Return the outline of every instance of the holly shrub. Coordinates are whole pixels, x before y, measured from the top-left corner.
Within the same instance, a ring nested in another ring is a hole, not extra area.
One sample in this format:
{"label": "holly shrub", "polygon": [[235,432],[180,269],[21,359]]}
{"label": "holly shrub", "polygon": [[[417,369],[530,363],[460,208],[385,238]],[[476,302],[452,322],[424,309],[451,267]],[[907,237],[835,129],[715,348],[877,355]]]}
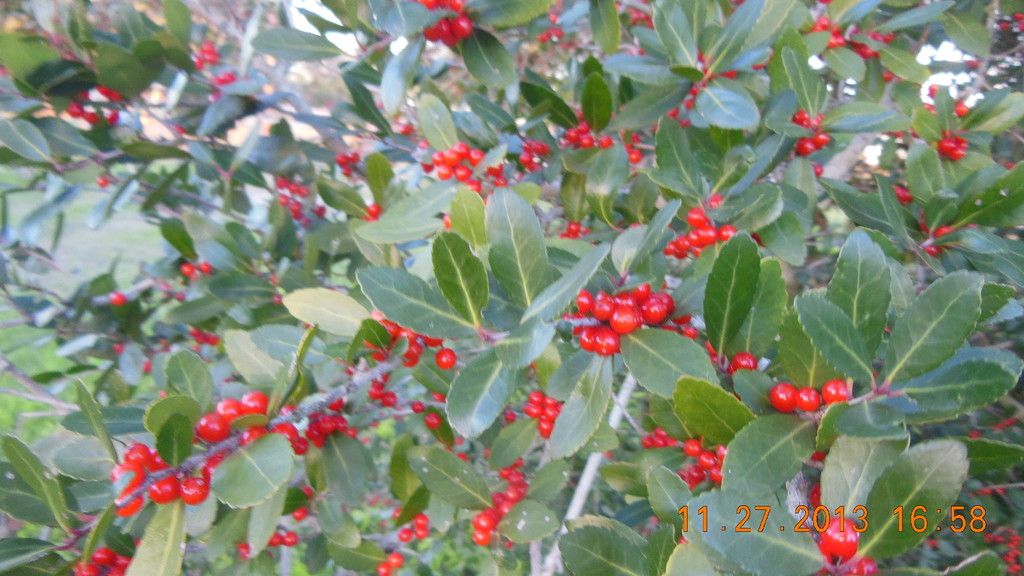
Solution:
{"label": "holly shrub", "polygon": [[[153,576],[181,574],[441,574],[629,576],[1021,574],[1022,485],[1019,289],[1024,285],[1024,167],[1022,163],[1021,0],[738,0],[323,0],[323,4],[211,3],[68,1],[7,5],[0,43],[2,261],[4,402],[32,400],[17,429],[2,437],[0,573]],[[77,219],[100,231],[105,249],[133,253],[141,243],[101,228],[134,216],[158,233],[163,251],[134,270],[54,259],[65,225]],[[85,280],[64,291],[49,281],[65,265]],[[15,348],[42,363],[44,370],[27,369],[7,355]]]}

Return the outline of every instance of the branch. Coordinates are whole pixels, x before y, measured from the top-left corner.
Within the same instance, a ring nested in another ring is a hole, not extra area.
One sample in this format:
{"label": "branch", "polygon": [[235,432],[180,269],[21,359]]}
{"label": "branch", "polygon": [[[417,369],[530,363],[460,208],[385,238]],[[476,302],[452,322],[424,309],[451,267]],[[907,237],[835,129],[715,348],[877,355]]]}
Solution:
{"label": "branch", "polygon": [[[588,458],[564,518],[560,534],[567,533],[566,523],[577,518],[581,515],[604,457],[603,452],[593,452]],[[616,431],[625,415],[625,408],[637,386],[637,380],[629,373],[625,379],[609,415],[608,422],[612,429]],[[559,549],[556,542],[545,560],[541,576],[551,576],[562,567]]]}
{"label": "branch", "polygon": [[4,355],[0,352],[0,375],[6,372],[16,381],[24,387],[28,392],[23,392],[7,389],[0,389],[0,393],[5,393],[26,398],[50,405],[63,413],[67,413],[78,410],[78,406],[74,404],[63,401],[50,392],[44,389],[19,367],[14,364]]}

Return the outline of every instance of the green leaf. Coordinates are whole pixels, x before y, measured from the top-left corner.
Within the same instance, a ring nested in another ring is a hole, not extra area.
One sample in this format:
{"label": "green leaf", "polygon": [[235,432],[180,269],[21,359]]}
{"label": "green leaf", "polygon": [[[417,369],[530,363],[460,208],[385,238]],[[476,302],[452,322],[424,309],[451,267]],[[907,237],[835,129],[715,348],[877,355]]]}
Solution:
{"label": "green leaf", "polygon": [[567,306],[594,275],[606,257],[610,249],[608,245],[604,244],[593,248],[576,263],[571,269],[545,288],[534,300],[524,313],[522,319],[523,323],[535,318],[546,320],[560,312]]}
{"label": "green leaf", "polygon": [[252,47],[259,51],[284,60],[293,61],[309,61],[320,60],[340,55],[342,51],[327,39],[320,35],[289,28],[274,28],[259,33],[252,41]]}
{"label": "green leaf", "polygon": [[927,82],[931,74],[928,67],[917,62],[915,55],[903,50],[884,45],[879,51],[882,64],[897,76],[903,79],[914,83],[921,84]]}
{"label": "green leaf", "polygon": [[790,47],[783,47],[782,52],[782,64],[787,78],[796,95],[799,106],[813,116],[820,112],[827,98],[827,91],[823,82],[810,68],[806,57],[802,58],[797,51]]}
{"label": "green leaf", "polygon": [[188,45],[191,39],[192,17],[191,12],[182,0],[164,0],[163,5],[164,16],[167,23],[167,28],[182,45]]}
{"label": "green leaf", "polygon": [[559,527],[560,523],[558,516],[551,510],[539,502],[527,499],[521,501],[506,514],[498,527],[501,534],[513,542],[521,544],[538,540],[553,533]]}
{"label": "green leaf", "polygon": [[550,500],[560,493],[570,478],[570,469],[565,460],[555,460],[543,466],[533,475],[527,493],[527,497],[540,501]]}
{"label": "green leaf", "polygon": [[[424,47],[424,40],[411,40],[402,51],[390,59],[383,72],[380,87],[382,103],[387,114],[394,114],[400,109],[404,102],[408,87],[413,78]],[[422,6],[417,3],[407,2],[402,4],[409,6]]]}
{"label": "green leaf", "polygon": [[475,472],[467,463],[440,447],[412,447],[408,452],[409,465],[431,492],[449,503],[461,508],[482,510],[492,506],[490,492],[484,479]]}
{"label": "green leaf", "polygon": [[604,63],[604,68],[607,72],[620,75],[640,83],[655,86],[670,86],[678,84],[680,79],[662,60],[648,55],[635,55],[624,53],[618,53],[606,59]]}
{"label": "green leaf", "polygon": [[284,366],[281,362],[275,359],[265,352],[253,341],[251,333],[240,330],[228,330],[224,336],[224,345],[229,358],[237,371],[242,374],[246,381],[252,385],[261,386],[267,386],[276,381]]}
{"label": "green leaf", "polygon": [[84,436],[72,439],[61,446],[54,454],[52,460],[53,465],[60,474],[83,481],[109,481],[110,473],[117,458],[113,458],[106,452],[101,442],[95,437]]}
{"label": "green leaf", "polygon": [[432,251],[432,261],[439,288],[455,312],[476,326],[480,326],[482,321],[481,311],[487,306],[489,295],[487,272],[483,264],[472,252],[466,240],[454,233],[443,233],[434,240]]}
{"label": "green leaf", "polygon": [[423,5],[416,2],[395,2],[388,7],[378,22],[378,27],[392,36],[405,37],[421,31],[430,20],[429,10]]}
{"label": "green leaf", "polygon": [[594,131],[600,131],[607,125],[611,118],[613,110],[613,100],[611,91],[603,76],[598,73],[591,73],[587,78],[583,87],[581,99],[581,108],[585,119]]}
{"label": "green leaf", "polygon": [[963,349],[938,369],[915,378],[894,384],[892,389],[904,391],[910,399],[914,401],[919,409],[926,412],[944,412],[965,413],[995,402],[1013,388],[1024,367],[1024,363],[1013,354],[994,349]]}
{"label": "green leaf", "polygon": [[371,571],[381,563],[387,561],[387,554],[375,543],[369,540],[363,540],[356,548],[343,547],[329,540],[328,549],[332,560],[346,570]]}
{"label": "green leaf", "polygon": [[190,417],[180,414],[171,414],[161,426],[157,435],[156,447],[159,454],[164,461],[173,466],[178,465],[190,455],[192,450],[193,430],[193,421]]}
{"label": "green leaf", "polygon": [[820,352],[813,345],[811,340],[800,323],[796,310],[792,309],[784,318],[780,332],[779,357],[789,381],[798,387],[818,387],[825,382],[832,379],[840,378],[841,374],[827,362]]}
{"label": "green leaf", "polygon": [[87,420],[92,430],[92,434],[99,439],[107,453],[113,461],[117,461],[118,457],[109,433],[105,424],[100,406],[86,386],[80,381],[76,381],[74,385],[77,397],[77,401],[82,413]]}
{"label": "green leaf", "polygon": [[1018,92],[1005,95],[993,108],[985,108],[985,113],[978,112],[969,116],[969,122],[965,122],[971,130],[990,132],[994,134],[999,134],[1018,124],[1024,116],[1022,108],[1024,104],[1024,95]]}
{"label": "green leaf", "polygon": [[820,295],[816,294],[801,294],[793,303],[800,323],[815,348],[832,366],[837,368],[847,376],[861,382],[873,382],[871,362],[872,356],[853,323],[843,310]]}
{"label": "green leaf", "polygon": [[899,439],[905,436],[905,416],[901,411],[884,403],[883,400],[871,400],[851,406],[847,405],[835,418],[835,428],[838,433],[861,438],[888,439]]}
{"label": "green leaf", "polygon": [[594,39],[603,52],[610,54],[618,53],[619,44],[621,37],[621,27],[619,19],[619,13],[614,0],[590,0],[590,16],[591,28]]}
{"label": "green leaf", "polygon": [[521,82],[520,87],[523,96],[533,108],[540,108],[548,112],[551,120],[562,127],[569,128],[576,126],[578,122],[574,112],[563,99],[547,87],[528,82]]}
{"label": "green leaf", "polygon": [[980,57],[987,57],[990,53],[992,43],[992,34],[971,12],[945,12],[940,18],[943,28],[950,38],[960,49]]}
{"label": "green leaf", "polygon": [[256,306],[270,302],[277,290],[265,279],[247,274],[243,274],[231,272],[223,272],[216,275],[207,285],[210,292],[219,298],[233,302]]}
{"label": "green leaf", "polygon": [[489,198],[486,208],[486,224],[491,246],[489,257],[492,271],[499,283],[508,293],[514,304],[522,308],[529,308],[538,294],[547,286],[550,270],[543,233],[536,215],[526,201],[510,190],[501,189]]}
{"label": "green leaf", "polygon": [[926,517],[929,528],[936,525],[945,518],[960,492],[968,471],[967,450],[961,443],[950,440],[935,440],[916,445],[901,455],[875,482],[867,500],[867,510],[871,513],[867,530],[861,534],[858,553],[863,555],[881,559],[901,554],[919,544],[931,535],[932,530],[917,532],[899,524],[899,519],[893,512],[899,507],[904,508],[904,524],[908,524],[911,513],[919,506],[925,509],[919,513]]}
{"label": "green leaf", "polygon": [[384,194],[389,184],[394,177],[394,172],[388,159],[383,154],[378,152],[370,155],[366,160],[366,179],[374,198],[379,202],[383,201]]}
{"label": "green leaf", "polygon": [[0,541],[0,573],[7,573],[17,568],[31,563],[45,556],[55,549],[55,545],[49,542],[32,538],[8,538]]}
{"label": "green leaf", "polygon": [[980,438],[975,439],[967,438],[959,438],[961,442],[966,445],[970,462],[970,475],[975,475],[993,471],[1011,470],[1024,462],[1024,446]]}
{"label": "green leaf", "polygon": [[269,434],[244,447],[225,459],[215,470],[211,483],[212,490],[219,500],[233,508],[248,508],[264,502],[291,479],[293,468],[293,452],[289,440],[281,434]]}
{"label": "green leaf", "polygon": [[58,118],[36,118],[33,124],[43,133],[53,154],[57,156],[84,156],[91,157],[99,153],[94,144],[68,123]]}
{"label": "green leaf", "polygon": [[[574,529],[559,538],[558,546],[567,569],[573,574],[584,574],[598,576],[648,576],[648,564],[644,547],[634,539],[623,539],[619,531],[598,525],[585,525]],[[622,530],[632,531],[619,523]]]}
{"label": "green leaf", "polygon": [[780,262],[773,259],[762,260],[752,308],[737,333],[725,350],[728,354],[745,350],[757,357],[763,356],[772,346],[781,326],[788,296]]}
{"label": "green leaf", "polygon": [[96,46],[96,53],[93,59],[99,84],[114,89],[130,100],[151,85],[163,70],[163,63],[157,58],[155,62],[151,59],[142,60],[134,54],[116,45],[100,41]]}
{"label": "green leaf", "polygon": [[[722,490],[713,490],[705,493],[689,502],[688,507],[690,514],[689,531],[683,531],[683,536],[692,541],[698,538],[725,559],[739,564],[743,571],[762,576],[788,576],[814,573],[823,566],[823,557],[809,534],[792,531],[794,519],[785,512],[785,506],[773,502],[774,498]],[[752,509],[751,519],[747,524],[751,532],[737,532],[735,528],[739,518],[737,511],[742,505]],[[760,523],[763,511],[753,510],[753,506],[769,506],[766,528],[761,532],[752,522]],[[694,512],[707,505],[707,531],[703,532],[702,519]],[[779,530],[780,525],[787,529]]]}
{"label": "green leaf", "polygon": [[456,338],[476,334],[473,325],[454,313],[442,295],[429,286],[425,281],[403,270],[377,267],[358,270],[357,278],[364,294],[370,299],[371,303],[389,319],[422,334],[438,337]]}
{"label": "green leaf", "polygon": [[918,376],[935,368],[953,355],[963,344],[974,328],[981,309],[981,294],[983,279],[977,274],[959,271],[937,280],[915,299],[903,315],[894,324],[886,353],[885,381],[896,382]]}
{"label": "green leaf", "polygon": [[648,173],[649,177],[661,186],[669,189],[692,201],[698,200],[703,195],[703,186],[701,168],[696,155],[691,149],[685,132],[678,122],[670,120],[659,123],[656,139],[655,152],[658,167]]}
{"label": "green leaf", "polygon": [[713,265],[708,279],[704,305],[705,319],[709,340],[716,350],[724,350],[727,343],[737,334],[753,304],[760,270],[760,260],[756,243],[747,234],[739,234],[725,243]]}
{"label": "green leaf", "polygon": [[611,126],[617,130],[626,130],[645,129],[656,123],[665,114],[679,105],[680,101],[686,96],[687,90],[684,84],[679,83],[669,86],[656,87],[645,91],[622,107]]}
{"label": "green leaf", "polygon": [[778,414],[758,418],[740,430],[728,445],[729,450],[722,466],[723,476],[722,489],[760,494],[773,492],[781,487],[801,469],[804,461],[813,454],[815,447],[815,427],[814,422],[787,415]]}
{"label": "green leaf", "polygon": [[854,323],[869,352],[873,354],[881,341],[891,297],[890,287],[891,277],[885,254],[864,230],[856,230],[848,238],[840,252],[836,266],[836,272],[828,286],[827,297],[844,311]]}
{"label": "green leaf", "polygon": [[31,451],[29,447],[13,436],[4,436],[2,443],[4,454],[16,473],[18,478],[30,487],[35,494],[47,505],[57,522],[66,530],[70,530],[70,525],[67,518],[68,509],[64,493],[58,481],[43,465],[37,456]]}
{"label": "green leaf", "polygon": [[[269,539],[277,532],[280,519],[283,513],[288,493],[287,487],[281,487],[272,497],[253,508],[248,521],[246,541],[249,545],[252,556],[257,556],[267,547]],[[318,522],[322,523],[324,519],[318,515]],[[337,512],[341,513],[339,505]]]}
{"label": "green leaf", "polygon": [[462,41],[461,46],[462,55],[467,69],[473,77],[485,87],[501,89],[513,84],[517,79],[517,70],[512,56],[500,40],[491,34],[480,28],[474,28],[472,35]]}
{"label": "green leaf", "polygon": [[916,27],[937,20],[942,14],[956,4],[951,0],[944,0],[925,5],[919,6],[896,15],[890,19],[879,24],[875,29],[879,32],[885,33],[902,29]]}
{"label": "green leaf", "polygon": [[785,212],[768,225],[758,230],[758,234],[767,249],[786,262],[795,266],[803,266],[807,253],[807,245],[804,238],[804,229],[797,214],[790,212]]}
{"label": "green leaf", "polygon": [[716,127],[728,129],[751,130],[756,129],[760,121],[760,112],[756,103],[743,85],[734,81],[716,78],[709,83],[697,96],[695,110],[709,124]]}
{"label": "green leaf", "polygon": [[511,466],[521,456],[525,453],[538,435],[536,422],[531,418],[517,420],[501,430],[491,446],[489,461],[491,469],[498,470]]}
{"label": "green leaf", "polygon": [[12,151],[25,159],[38,162],[45,162],[50,161],[50,148],[44,135],[36,126],[26,120],[16,119],[0,119],[0,141]]}
{"label": "green leaf", "polygon": [[691,24],[685,13],[677,4],[655,8],[653,20],[655,29],[666,50],[675,63],[687,67],[696,68],[699,62],[697,44],[693,36]]}
{"label": "green leaf", "polygon": [[324,475],[331,492],[341,501],[351,506],[359,504],[370,480],[374,474],[374,465],[369,453],[359,440],[340,433],[328,436],[324,443],[323,454],[323,465]]}
{"label": "green leaf", "polygon": [[698,546],[690,544],[676,546],[665,569],[664,576],[718,576],[719,572],[715,568],[714,561],[707,556]]}
{"label": "green leaf", "polygon": [[[842,47],[838,47],[824,51],[823,58],[830,69],[841,78],[853,80],[859,82],[863,81],[866,71],[865,61],[857,54],[848,48]],[[896,111],[892,111],[892,115],[897,115]],[[855,129],[851,131],[862,131]]]}
{"label": "green leaf", "polygon": [[[878,103],[868,102],[850,102],[831,109],[826,113],[821,126],[831,132],[861,132],[906,130],[910,125],[910,118],[889,107]],[[859,56],[853,57],[862,62]]]}
{"label": "green leaf", "polygon": [[550,440],[550,450],[552,458],[565,458],[577,452],[590,438],[601,423],[611,398],[613,366],[609,358],[604,358],[599,362],[592,363],[586,371],[562,408],[564,413],[573,415],[573,417],[556,419]]}
{"label": "green leaf", "polygon": [[525,367],[541,356],[555,334],[554,326],[535,317],[511,331],[507,337],[499,341],[495,346],[498,357],[503,365],[509,368],[520,368]]}
{"label": "green leaf", "polygon": [[127,571],[127,576],[175,576],[181,573],[185,549],[185,504],[180,499],[169,504],[161,506],[148,524]]}
{"label": "green leaf", "polygon": [[464,187],[459,187],[456,192],[455,197],[451,205],[450,217],[453,231],[463,236],[474,248],[484,247],[487,243],[485,220],[485,207],[480,195]]}
{"label": "green leaf", "polygon": [[678,512],[680,508],[687,504],[692,496],[691,491],[677,473],[661,465],[648,469],[646,477],[646,484],[649,502],[657,517],[663,522],[671,523],[681,530],[682,524],[682,519]]}
{"label": "green leaf", "polygon": [[756,418],[754,414],[732,394],[706,380],[686,377],[679,380],[674,396],[675,412],[691,434],[703,436],[708,442],[726,445],[747,425]]}
{"label": "green leaf", "polygon": [[907,449],[909,439],[895,440],[863,439],[840,435],[834,442],[825,461],[821,477],[821,503],[831,510],[841,507],[853,514],[854,507],[866,505],[870,491],[878,477]]}
{"label": "green leaf", "polygon": [[437,185],[429,187],[406,197],[391,207],[376,221],[361,225],[355,231],[356,235],[369,241],[382,244],[407,242],[421,239],[439,230],[442,226],[441,220],[435,215],[448,209],[454,192],[446,183],[442,182]]}
{"label": "green leaf", "polygon": [[498,0],[490,0],[486,2],[475,3],[469,7],[469,13],[474,23],[495,28],[507,28],[525,24],[547,12],[550,7],[554,4],[556,0],[525,0],[514,2],[505,2]]}
{"label": "green leaf", "polygon": [[506,403],[514,389],[515,380],[513,373],[500,362],[496,351],[491,350],[474,358],[459,374],[452,382],[446,405],[446,411],[452,426],[463,436],[473,438],[485,431],[503,411]]}
{"label": "green leaf", "polygon": [[691,340],[675,332],[657,329],[635,331],[621,338],[621,348],[623,361],[640,384],[655,394],[670,399],[676,390],[675,382],[683,377],[711,381],[716,378],[716,372],[709,359],[705,350]]}
{"label": "green leaf", "polygon": [[1016,226],[1020,219],[1019,214],[1021,206],[1024,206],[1024,162],[1019,162],[1008,172],[1004,174],[990,186],[984,188],[967,196],[961,206],[955,222],[955,227],[960,227],[968,223],[997,226]]}
{"label": "green leaf", "polygon": [[434,149],[443,151],[454,147],[458,142],[458,137],[451,113],[445,104],[436,95],[425,93],[420,96],[417,108],[418,119],[420,128],[430,144]]}

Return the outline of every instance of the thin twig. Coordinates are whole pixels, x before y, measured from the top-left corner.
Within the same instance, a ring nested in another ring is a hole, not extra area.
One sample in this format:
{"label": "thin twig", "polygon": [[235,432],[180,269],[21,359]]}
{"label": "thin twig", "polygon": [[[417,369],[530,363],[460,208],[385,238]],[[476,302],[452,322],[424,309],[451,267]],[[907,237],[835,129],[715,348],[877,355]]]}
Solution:
{"label": "thin twig", "polygon": [[[7,373],[26,389],[32,395],[28,396],[24,396],[51,406],[66,413],[73,411],[77,411],[78,407],[74,404],[63,401],[50,392],[44,389],[19,367],[11,362],[1,351],[0,354],[0,374]],[[13,394],[21,396],[23,394]]]}

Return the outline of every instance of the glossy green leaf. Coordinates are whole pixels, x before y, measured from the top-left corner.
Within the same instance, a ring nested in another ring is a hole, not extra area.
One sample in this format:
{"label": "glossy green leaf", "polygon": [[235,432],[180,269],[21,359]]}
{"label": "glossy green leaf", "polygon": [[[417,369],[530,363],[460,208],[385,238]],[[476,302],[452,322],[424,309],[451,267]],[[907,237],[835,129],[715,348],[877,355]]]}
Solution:
{"label": "glossy green leaf", "polygon": [[283,302],[293,316],[304,322],[317,325],[324,331],[341,336],[352,336],[359,328],[362,321],[369,317],[366,309],[347,294],[324,288],[310,288],[295,291],[285,295]]}
{"label": "glossy green leaf", "polygon": [[731,80],[721,79],[714,79],[697,96],[695,109],[709,125],[726,129],[755,130],[760,121],[760,113],[756,103],[743,85]]}
{"label": "glossy green leaf", "polygon": [[1017,382],[1024,364],[1016,355],[996,349],[963,349],[952,358],[936,370],[915,378],[894,384],[893,389],[904,391],[920,410],[927,412],[942,412],[965,413],[996,401],[1007,393]]}
{"label": "glossy green leaf", "polygon": [[327,484],[334,495],[343,502],[351,506],[362,501],[362,496],[374,474],[374,464],[368,451],[359,440],[340,433],[330,435],[325,441],[323,452],[323,468]]}
{"label": "glossy green leaf", "polygon": [[621,28],[618,9],[614,0],[589,0],[590,8],[589,14],[592,34],[598,46],[607,54],[614,54],[618,52],[621,35]]}
{"label": "glossy green leaf", "polygon": [[193,421],[187,416],[180,414],[173,414],[163,423],[157,435],[156,447],[159,454],[164,461],[173,466],[178,465],[191,454],[194,434],[193,429]]}
{"label": "glossy green leaf", "polygon": [[519,2],[488,2],[475,5],[469,7],[469,12],[474,22],[486,26],[498,28],[505,28],[524,24],[544,14],[554,4],[555,0],[524,0]]}
{"label": "glossy green leaf", "polygon": [[459,233],[475,248],[479,248],[487,244],[487,238],[485,222],[485,207],[480,195],[464,187],[460,187],[456,192],[451,208],[450,217],[453,231]]}
{"label": "glossy green leaf", "polygon": [[737,334],[753,305],[760,268],[760,259],[757,246],[747,234],[739,234],[724,245],[713,265],[707,283],[704,306],[705,319],[709,340],[716,350],[724,350],[727,343]]}
{"label": "glossy green leaf", "polygon": [[685,13],[678,5],[672,4],[655,9],[653,20],[654,26],[660,40],[675,63],[683,66],[697,68],[699,60],[697,44],[693,36],[691,24]]}
{"label": "glossy green leaf", "polygon": [[525,453],[538,435],[536,422],[532,419],[528,418],[518,420],[509,425],[502,428],[492,445],[489,459],[490,467],[497,470],[510,466]]}
{"label": "glossy green leaf", "polygon": [[408,450],[408,458],[410,466],[432,493],[451,504],[463,508],[482,510],[491,506],[490,492],[484,479],[480,476],[465,462],[440,447],[417,447]]}
{"label": "glossy green leaf", "polygon": [[293,468],[293,453],[290,442],[285,436],[278,434],[269,434],[244,447],[225,459],[216,469],[213,475],[211,487],[217,498],[232,508],[248,508],[266,501],[280,488],[291,479]]}
{"label": "glossy green leaf", "polygon": [[783,367],[790,382],[799,387],[811,386],[818,387],[825,382],[832,379],[840,378],[841,374],[827,362],[823,355],[814,346],[810,338],[801,326],[796,309],[791,309],[784,318],[780,332],[779,356]]}
{"label": "glossy green leaf", "polygon": [[118,459],[117,454],[103,418],[102,410],[92,394],[82,381],[77,381],[74,385],[77,397],[77,402],[81,410],[81,414],[85,416],[91,428],[91,433],[99,439],[110,458],[115,461]]}
{"label": "glossy green leaf", "polygon": [[823,295],[811,294],[802,294],[793,303],[800,323],[815,349],[832,365],[849,377],[861,382],[873,382],[871,363],[872,356],[849,316],[839,307],[826,299]]}
{"label": "glossy green leaf", "polygon": [[50,147],[43,133],[33,124],[25,120],[14,118],[16,119],[0,119],[0,142],[12,151],[25,159],[38,162],[46,162],[50,160]]}
{"label": "glossy green leaf", "polygon": [[55,546],[49,542],[32,538],[7,538],[0,541],[0,573],[7,573],[42,558],[54,550]]}
{"label": "glossy green leaf", "polygon": [[460,337],[474,334],[475,330],[471,324],[453,312],[443,296],[421,279],[403,270],[391,268],[364,268],[357,273],[358,280],[364,294],[370,299],[371,303],[389,319],[423,334],[435,337]]}
{"label": "glossy green leaf", "polygon": [[728,453],[722,465],[723,480],[722,489],[752,493],[770,493],[781,487],[798,472],[814,451],[815,431],[814,422],[780,414],[761,417],[743,427],[729,443]]}
{"label": "glossy green leaf", "polygon": [[289,28],[275,28],[263,31],[253,39],[252,44],[256,50],[284,60],[293,61],[314,61],[341,55],[343,51],[321,35]]}
{"label": "glossy green leaf", "polygon": [[458,137],[451,113],[445,104],[436,96],[426,92],[420,98],[417,109],[420,128],[430,144],[437,150],[447,150],[458,144]]}
{"label": "glossy green leaf", "polygon": [[607,125],[611,118],[613,110],[613,100],[611,91],[602,75],[595,73],[591,73],[584,83],[581,100],[581,108],[585,119],[594,131],[600,131]]}
{"label": "glossy green leaf", "polygon": [[513,542],[522,544],[538,540],[553,533],[560,526],[560,519],[551,509],[536,501],[527,499],[519,502],[506,514],[498,526],[498,531]]}
{"label": "glossy green leaf", "polygon": [[[567,569],[574,574],[588,574],[606,576],[648,576],[647,567],[647,559],[640,538],[623,539],[619,531],[599,525],[586,525],[572,529],[559,539],[558,546]],[[632,532],[632,530],[619,524],[620,528]]]}
{"label": "glossy green leaf", "polygon": [[562,311],[576,296],[596,272],[610,250],[607,245],[600,245],[593,248],[576,263],[571,269],[545,288],[536,298],[524,313],[522,319],[524,323],[534,318],[547,319]]}
{"label": "glossy green leaf", "polygon": [[960,441],[967,447],[970,464],[970,474],[975,475],[995,471],[1009,470],[1024,463],[1024,446],[1005,442],[981,438],[961,438]]}
{"label": "glossy green leaf", "polygon": [[788,296],[780,262],[773,259],[765,259],[761,261],[759,274],[752,307],[736,335],[725,349],[727,353],[746,351],[757,357],[763,356],[772,346],[781,326]]}
{"label": "glossy green leaf", "polygon": [[355,230],[355,234],[361,238],[380,244],[400,243],[419,240],[441,229],[443,225],[440,219],[435,216],[447,210],[455,192],[444,182],[419,191],[404,198],[388,209],[378,220],[361,225]]}
{"label": "glossy green leaf", "polygon": [[612,392],[612,362],[605,357],[603,361],[592,363],[587,370],[580,378],[579,382],[561,409],[565,413],[574,417],[556,419],[550,440],[550,449],[552,458],[565,458],[579,451],[598,428],[608,407]]}
{"label": "glossy green leaf", "polygon": [[43,465],[37,456],[31,451],[29,447],[13,436],[4,436],[2,442],[4,454],[16,473],[18,478],[30,487],[37,497],[41,499],[47,506],[60,526],[68,529],[70,525],[67,518],[68,506],[63,490],[57,480]]}
{"label": "glossy green leaf", "polygon": [[500,284],[508,293],[513,303],[522,308],[529,308],[538,294],[547,286],[550,272],[546,248],[540,224],[533,210],[525,200],[510,190],[500,190],[489,198],[486,208],[486,225],[491,247],[489,254],[491,269]]}
{"label": "glossy green leaf", "polygon": [[461,46],[463,59],[467,69],[477,81],[489,88],[504,88],[516,82],[517,78],[517,70],[512,56],[500,40],[491,34],[480,28],[474,28],[472,35],[462,41]]}
{"label": "glossy green leaf", "polygon": [[160,507],[148,524],[127,571],[127,576],[175,576],[181,573],[185,550],[185,504],[179,500]]}
{"label": "glossy green leaf", "polygon": [[869,352],[876,350],[882,338],[882,333],[887,321],[887,313],[891,299],[890,284],[890,273],[884,253],[865,231],[857,230],[850,235],[839,254],[835,274],[828,286],[827,297],[844,311],[854,323]]}
{"label": "glossy green leaf", "polygon": [[823,82],[810,68],[806,58],[802,58],[797,51],[789,47],[783,47],[782,52],[782,64],[789,83],[796,94],[800,108],[806,110],[813,116],[820,112],[827,97],[827,91]]}
{"label": "glossy green leaf", "polygon": [[497,352],[490,351],[474,358],[459,374],[452,382],[446,405],[446,411],[451,424],[462,436],[474,438],[486,430],[503,411],[509,397],[514,390],[514,374],[499,360]]}
{"label": "glossy green leaf", "polygon": [[[915,446],[897,457],[897,461],[878,477],[868,497],[866,507],[870,514],[868,529],[861,534],[858,553],[875,558],[887,558],[905,552],[931,536],[931,531],[917,532],[906,525],[914,508],[920,506],[925,509],[919,513],[926,517],[929,526],[935,526],[948,515],[950,505],[955,503],[968,471],[967,449],[961,444],[951,440],[933,440]],[[899,524],[899,516],[892,514],[898,507],[904,508],[904,526]]]}
{"label": "glossy green leaf", "polygon": [[481,311],[487,306],[489,295],[487,273],[483,264],[472,252],[466,240],[454,233],[443,233],[434,240],[432,252],[432,261],[439,288],[455,312],[478,327],[482,321]]}
{"label": "glossy green leaf", "polygon": [[1024,203],[1024,162],[1020,162],[1011,170],[1003,175],[991,185],[970,193],[961,206],[956,218],[956,227],[969,223],[998,226],[1016,226],[1019,219],[1019,214]]}
{"label": "glossy green leaf", "polygon": [[577,126],[577,120],[574,112],[560,96],[545,86],[529,82],[521,82],[520,87],[523,96],[532,107],[549,112],[551,121],[561,126],[568,128]]}
{"label": "glossy green leaf", "polygon": [[927,82],[931,74],[928,68],[917,61],[915,55],[907,51],[896,48],[888,47],[882,47],[879,51],[882,64],[897,76],[905,80],[919,84]]}
{"label": "glossy green leaf", "polygon": [[656,329],[635,331],[621,338],[621,347],[623,361],[640,384],[655,394],[667,398],[671,398],[676,389],[675,383],[683,376],[702,380],[713,381],[717,376],[705,350],[691,340],[675,332]]}
{"label": "glossy green leaf", "polygon": [[[249,545],[252,553],[257,555],[266,548],[270,539],[277,531],[280,518],[283,514],[288,492],[287,487],[282,487],[269,499],[253,508],[249,516],[246,541]],[[318,523],[323,519],[318,516]]]}
{"label": "glossy green leaf", "polygon": [[983,279],[976,274],[961,271],[949,275],[936,281],[914,300],[904,314],[894,324],[886,353],[885,377],[887,381],[899,381],[915,377],[937,367],[954,354],[963,344],[974,328],[981,309],[981,294]]}
{"label": "glossy green leaf", "polygon": [[663,466],[654,466],[647,471],[646,480],[648,499],[654,512],[661,521],[670,523],[681,529],[682,525],[682,519],[678,512],[681,507],[687,504],[692,497],[691,492],[684,481],[680,478],[679,474]]}
{"label": "glossy green leaf", "polygon": [[890,440],[868,439],[840,436],[832,444],[821,475],[821,503],[832,511],[841,506],[852,514],[855,507],[866,505],[872,487],[878,478],[908,447],[908,439]]}
{"label": "glossy green leaf", "polygon": [[703,436],[708,442],[726,445],[746,426],[755,419],[754,414],[732,394],[706,380],[686,377],[679,380],[673,397],[676,414],[691,434]]}

